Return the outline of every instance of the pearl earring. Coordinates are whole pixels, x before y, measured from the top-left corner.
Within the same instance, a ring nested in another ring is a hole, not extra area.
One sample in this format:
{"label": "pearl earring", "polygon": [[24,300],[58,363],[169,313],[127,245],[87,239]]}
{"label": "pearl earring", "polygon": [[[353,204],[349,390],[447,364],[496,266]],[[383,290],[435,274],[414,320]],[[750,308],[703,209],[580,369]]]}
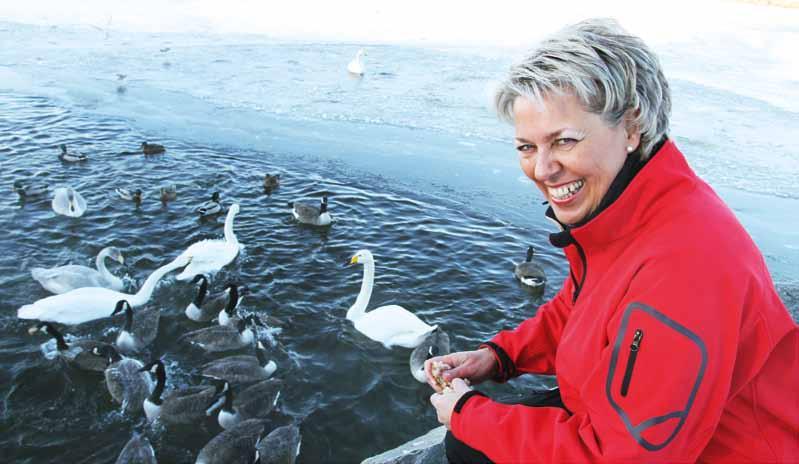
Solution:
{"label": "pearl earring", "polygon": [[627,146],[626,148],[628,153],[632,152],[633,151],[633,147],[631,146]]}

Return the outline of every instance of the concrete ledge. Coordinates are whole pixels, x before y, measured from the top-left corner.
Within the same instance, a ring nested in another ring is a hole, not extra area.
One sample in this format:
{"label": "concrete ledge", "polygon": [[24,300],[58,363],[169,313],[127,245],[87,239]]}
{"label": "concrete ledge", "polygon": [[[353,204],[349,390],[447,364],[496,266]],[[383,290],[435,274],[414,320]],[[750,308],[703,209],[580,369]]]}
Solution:
{"label": "concrete ledge", "polygon": [[426,434],[410,441],[398,447],[375,456],[366,459],[360,464],[447,464],[443,442],[446,433],[446,429],[443,425],[432,430]]}

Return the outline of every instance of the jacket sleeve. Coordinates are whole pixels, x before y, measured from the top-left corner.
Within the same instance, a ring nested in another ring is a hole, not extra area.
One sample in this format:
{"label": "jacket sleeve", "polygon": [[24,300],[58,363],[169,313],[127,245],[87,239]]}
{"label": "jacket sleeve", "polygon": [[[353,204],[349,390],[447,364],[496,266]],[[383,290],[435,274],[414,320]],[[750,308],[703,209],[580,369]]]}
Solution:
{"label": "jacket sleeve", "polygon": [[560,377],[562,391],[569,390],[574,414],[559,408],[500,404],[478,394],[467,394],[456,404],[451,421],[452,432],[459,440],[484,453],[494,462],[593,462],[598,461],[675,462],[696,461],[715,430],[728,397],[739,337],[743,295],[746,285],[707,269],[697,271],[696,259],[675,258],[664,265],[640,269],[605,327],[607,343],[587,376],[581,376],[581,385],[572,385]]}
{"label": "jacket sleeve", "polygon": [[504,382],[523,373],[550,374],[555,374],[555,356],[562,332],[571,310],[572,281],[568,276],[562,288],[553,299],[540,306],[536,314],[523,322],[514,330],[507,330],[499,332],[492,340],[482,345],[491,349],[499,366],[498,373],[494,380]]}

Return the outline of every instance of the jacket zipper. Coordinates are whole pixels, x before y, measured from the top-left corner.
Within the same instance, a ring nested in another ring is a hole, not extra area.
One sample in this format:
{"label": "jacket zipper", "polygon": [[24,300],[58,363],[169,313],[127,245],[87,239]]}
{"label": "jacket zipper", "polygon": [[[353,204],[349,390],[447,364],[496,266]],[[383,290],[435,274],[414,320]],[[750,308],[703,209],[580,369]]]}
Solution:
{"label": "jacket zipper", "polygon": [[636,329],[633,338],[633,340],[630,346],[630,351],[621,387],[621,396],[626,397],[627,395],[635,362],[637,357],[644,334],[642,329]]}
{"label": "jacket zipper", "polygon": [[571,236],[572,240],[575,245],[583,265],[583,270],[579,285],[576,281],[574,273],[570,270],[571,277],[575,286],[573,294],[572,304],[575,304],[580,294],[582,288],[584,284],[587,273],[587,261],[585,253],[583,249],[579,243]]}

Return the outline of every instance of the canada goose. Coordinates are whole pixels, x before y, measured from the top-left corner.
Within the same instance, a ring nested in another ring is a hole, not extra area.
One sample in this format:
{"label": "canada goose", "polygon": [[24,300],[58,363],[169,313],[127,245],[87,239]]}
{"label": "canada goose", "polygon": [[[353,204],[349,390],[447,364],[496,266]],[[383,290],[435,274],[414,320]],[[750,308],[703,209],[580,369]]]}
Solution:
{"label": "canada goose", "polygon": [[279,379],[268,379],[254,384],[240,391],[235,395],[232,387],[229,382],[225,381],[218,399],[207,409],[206,414],[210,416],[221,407],[218,414],[218,423],[224,429],[228,430],[240,422],[245,420],[257,418],[264,418],[268,416],[277,404],[283,384]]}
{"label": "canada goose", "polygon": [[277,428],[271,431],[267,436],[260,439],[256,446],[257,451],[256,458],[253,464],[294,464],[296,459],[300,452],[301,446],[301,436],[299,427],[295,425],[285,425]]}
{"label": "canada goose", "polygon": [[146,437],[134,432],[132,437],[126,444],[116,461],[115,464],[157,464],[153,448],[149,441]]}
{"label": "canada goose", "polygon": [[278,367],[275,362],[267,359],[265,348],[262,343],[258,341],[255,349],[256,355],[235,355],[222,358],[206,363],[202,368],[202,376],[215,379],[226,380],[235,384],[247,384],[265,380],[271,377]]}
{"label": "canada goose", "polygon": [[139,351],[148,345],[156,338],[160,320],[160,310],[156,308],[147,309],[143,308],[137,309],[135,315],[131,306],[127,300],[121,300],[117,302],[114,311],[110,314],[113,316],[124,311],[125,317],[125,322],[122,329],[117,336],[116,343],[117,347],[124,353],[133,353]]}
{"label": "canada goose", "polygon": [[154,385],[148,373],[142,371],[143,365],[140,361],[132,358],[122,357],[114,347],[110,345],[92,349],[94,355],[107,359],[109,365],[105,370],[105,379],[107,388],[114,401],[121,404],[125,413],[132,415],[142,411],[144,401],[152,392]]}
{"label": "canada goose", "polygon": [[98,372],[104,372],[108,365],[108,359],[93,354],[96,349],[104,349],[111,346],[107,343],[95,340],[80,340],[74,341],[68,344],[60,332],[51,324],[47,322],[40,322],[27,330],[31,336],[37,332],[44,333],[55,339],[59,357],[77,369]]}
{"label": "canada goose", "polygon": [[306,224],[320,226],[326,226],[332,223],[332,218],[328,210],[328,196],[323,196],[319,207],[310,204],[298,202],[289,203],[289,206],[293,208],[293,215],[297,221]]}
{"label": "canada goose", "polygon": [[427,335],[421,344],[414,349],[411,354],[409,360],[409,364],[412,375],[418,381],[422,383],[427,383],[426,374],[424,368],[425,361],[434,357],[449,354],[450,350],[450,342],[448,334],[441,329],[437,327],[434,331]]}
{"label": "canada goose", "polygon": [[219,386],[194,386],[173,390],[163,398],[162,397],[166,382],[166,371],[163,363],[160,359],[152,362],[141,368],[141,372],[148,371],[156,376],[157,382],[155,387],[150,396],[144,401],[143,405],[146,417],[151,422],[159,419],[167,424],[193,424],[202,420],[205,416],[207,405],[211,403],[220,390]]}
{"label": "canada goose", "polygon": [[540,288],[544,286],[547,280],[545,272],[538,263],[533,261],[534,249],[531,245],[527,252],[526,260],[515,265],[514,272],[515,277],[520,280],[521,283],[532,288]]}
{"label": "canada goose", "polygon": [[257,452],[256,447],[264,430],[263,420],[253,419],[241,422],[229,430],[224,430],[211,439],[200,451],[195,464],[250,464],[255,462]]}
{"label": "canada goose", "polygon": [[215,352],[236,350],[244,348],[252,344],[257,337],[257,332],[255,328],[255,318],[251,315],[245,318],[237,320],[236,326],[225,326],[217,325],[189,332],[181,336],[179,340],[184,340],[208,352]]}
{"label": "canada goose", "polygon": [[160,154],[165,152],[164,146],[157,144],[153,144],[146,142],[142,142],[141,147],[143,154],[147,155]]}

